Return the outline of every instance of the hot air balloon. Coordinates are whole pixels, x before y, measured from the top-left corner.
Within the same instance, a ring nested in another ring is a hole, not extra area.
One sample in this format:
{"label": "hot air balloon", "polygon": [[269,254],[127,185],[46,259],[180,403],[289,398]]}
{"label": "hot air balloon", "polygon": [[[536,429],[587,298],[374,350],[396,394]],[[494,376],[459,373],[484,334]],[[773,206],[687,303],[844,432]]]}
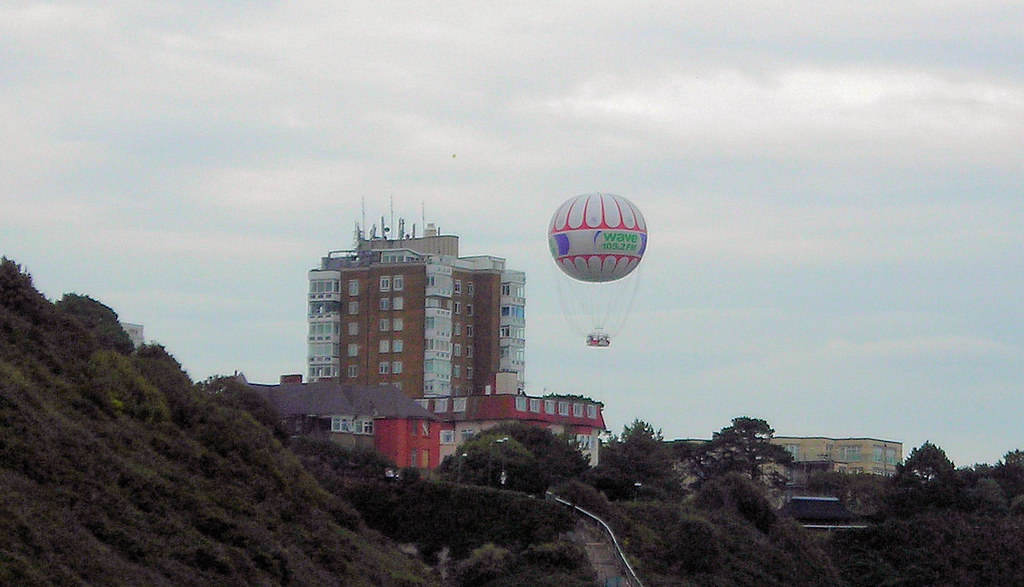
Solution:
{"label": "hot air balloon", "polygon": [[636,292],[637,283],[636,272],[647,247],[647,227],[641,212],[633,203],[621,196],[602,192],[577,196],[565,201],[553,214],[548,231],[549,248],[556,265],[565,277],[559,284],[559,296],[568,321],[578,330],[585,332],[588,346],[605,347],[610,344],[610,338],[624,323]]}

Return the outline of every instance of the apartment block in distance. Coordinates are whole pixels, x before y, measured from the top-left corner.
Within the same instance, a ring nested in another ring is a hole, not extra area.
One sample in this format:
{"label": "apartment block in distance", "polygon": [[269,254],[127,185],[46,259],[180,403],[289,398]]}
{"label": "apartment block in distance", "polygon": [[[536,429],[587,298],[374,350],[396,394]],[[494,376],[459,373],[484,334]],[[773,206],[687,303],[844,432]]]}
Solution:
{"label": "apartment block in distance", "polygon": [[474,395],[494,385],[497,373],[513,373],[521,390],[525,365],[525,273],[507,269],[505,259],[486,255],[460,257],[458,235],[443,235],[432,223],[427,225],[422,237],[404,235],[404,221],[400,221],[396,238],[378,237],[375,226],[368,239],[357,226],[354,249],[329,252],[309,274],[307,375],[311,383],[323,378],[336,378],[347,385],[395,385],[411,398]]}
{"label": "apartment block in distance", "polygon": [[862,473],[886,476],[895,475],[897,465],[902,462],[902,443],[893,441],[869,438],[842,438],[775,436],[770,441],[787,449],[793,457],[793,462],[787,472],[791,485],[803,486],[811,474],[822,471],[850,473]]}

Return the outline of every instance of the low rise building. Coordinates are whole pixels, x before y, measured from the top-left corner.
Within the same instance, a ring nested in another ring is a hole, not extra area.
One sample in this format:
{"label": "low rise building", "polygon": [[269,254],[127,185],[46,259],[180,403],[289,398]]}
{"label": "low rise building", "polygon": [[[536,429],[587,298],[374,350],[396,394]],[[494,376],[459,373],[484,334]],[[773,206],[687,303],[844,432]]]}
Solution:
{"label": "low rise building", "polygon": [[531,396],[519,392],[514,374],[498,373],[493,385],[488,385],[482,394],[448,398],[425,398],[416,400],[422,407],[443,422],[440,441],[440,459],[457,454],[457,447],[474,436],[502,423],[520,422],[545,428],[557,435],[569,434],[574,438],[593,467],[599,463],[599,436],[606,431],[603,415],[603,403],[580,396],[561,395]]}
{"label": "low rise building", "polygon": [[373,447],[400,467],[433,470],[448,456],[458,454],[459,445],[476,435],[501,423],[520,422],[545,428],[557,435],[569,434],[574,438],[592,466],[599,462],[599,437],[605,430],[601,403],[581,396],[553,395],[538,397],[524,395],[518,392],[518,380],[515,373],[501,374],[478,395],[411,399],[396,387],[386,385],[366,386],[344,384],[335,378],[323,378],[304,384],[302,375],[285,375],[277,385],[245,383],[265,398],[280,415],[285,429],[293,435],[321,435],[347,447]]}
{"label": "low rise building", "polygon": [[248,384],[268,401],[278,412],[287,431],[294,435],[321,435],[348,447],[373,447],[400,467],[412,467],[429,470],[440,464],[439,440],[442,423],[393,386],[344,385],[333,379],[321,379],[315,382],[303,383],[301,375],[283,377],[279,385]]}
{"label": "low rise building", "polygon": [[773,436],[770,442],[784,447],[793,457],[793,462],[786,472],[791,485],[804,486],[811,475],[817,472],[863,473],[886,476],[893,476],[896,472],[896,468],[902,461],[902,443],[894,441],[862,437],[844,438],[781,436]]}

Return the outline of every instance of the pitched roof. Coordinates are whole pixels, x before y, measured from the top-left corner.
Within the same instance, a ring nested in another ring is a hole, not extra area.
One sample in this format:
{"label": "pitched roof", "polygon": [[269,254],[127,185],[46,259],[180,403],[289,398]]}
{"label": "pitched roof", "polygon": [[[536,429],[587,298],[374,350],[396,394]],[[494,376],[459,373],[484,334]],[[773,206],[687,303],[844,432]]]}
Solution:
{"label": "pitched roof", "polygon": [[330,380],[322,380],[311,383],[288,383],[277,385],[247,384],[266,398],[282,415],[345,416],[370,416],[376,418],[433,419],[432,415],[395,387],[382,385],[373,387],[346,385]]}

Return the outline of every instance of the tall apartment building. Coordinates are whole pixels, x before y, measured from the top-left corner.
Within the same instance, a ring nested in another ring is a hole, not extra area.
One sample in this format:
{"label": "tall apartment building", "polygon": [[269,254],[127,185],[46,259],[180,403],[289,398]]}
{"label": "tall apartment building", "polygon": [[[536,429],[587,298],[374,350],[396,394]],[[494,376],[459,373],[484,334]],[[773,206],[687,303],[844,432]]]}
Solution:
{"label": "tall apartment building", "polygon": [[357,228],[355,249],[329,252],[308,275],[308,379],[337,378],[346,383],[370,386],[389,383],[400,388],[409,398],[459,396],[481,393],[494,383],[498,372],[515,373],[521,389],[525,365],[525,273],[506,269],[504,259],[486,255],[460,257],[458,235],[443,235],[429,223],[422,237],[366,238]]}

